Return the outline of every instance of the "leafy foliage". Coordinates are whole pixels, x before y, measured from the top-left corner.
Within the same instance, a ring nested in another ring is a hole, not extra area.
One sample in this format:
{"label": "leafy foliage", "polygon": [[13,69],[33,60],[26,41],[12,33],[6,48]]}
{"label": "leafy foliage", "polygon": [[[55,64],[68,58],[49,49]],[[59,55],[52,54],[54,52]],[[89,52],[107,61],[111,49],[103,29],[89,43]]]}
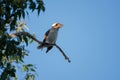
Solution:
{"label": "leafy foliage", "polygon": [[35,75],[32,73],[35,72],[34,66],[31,64],[24,64],[24,57],[27,56],[28,56],[28,53],[26,49],[25,51],[25,45],[26,43],[26,47],[31,41],[29,37],[22,35],[20,35],[16,37],[15,38],[10,36],[10,33],[14,32],[15,33],[19,32],[23,32],[25,31],[26,23],[20,21],[20,20],[25,18],[26,15],[29,15],[30,9],[32,12],[36,10],[38,13],[39,16],[40,12],[41,11],[45,11],[45,9],[44,4],[42,0],[0,0],[0,80],[8,80],[12,77],[13,77],[17,80],[16,70],[17,70],[16,66],[13,64],[20,64],[22,65],[21,70],[22,68],[25,73],[26,71],[26,75],[25,79],[27,80],[31,79],[33,80],[35,79]]}

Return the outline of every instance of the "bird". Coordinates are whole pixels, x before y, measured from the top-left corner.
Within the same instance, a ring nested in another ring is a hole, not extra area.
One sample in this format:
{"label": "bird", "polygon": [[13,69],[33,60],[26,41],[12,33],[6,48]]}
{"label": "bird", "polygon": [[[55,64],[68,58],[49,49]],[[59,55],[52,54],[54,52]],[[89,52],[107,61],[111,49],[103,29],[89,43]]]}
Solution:
{"label": "bird", "polygon": [[62,25],[64,24],[62,24],[58,22],[52,24],[52,28],[49,29],[44,35],[43,41],[42,44],[41,44],[36,48],[41,49],[45,47],[46,47],[47,48],[46,52],[47,54],[49,50],[50,51],[53,47],[52,45],[46,46],[45,45],[45,43],[51,44],[55,44],[57,39],[59,29],[64,26]]}

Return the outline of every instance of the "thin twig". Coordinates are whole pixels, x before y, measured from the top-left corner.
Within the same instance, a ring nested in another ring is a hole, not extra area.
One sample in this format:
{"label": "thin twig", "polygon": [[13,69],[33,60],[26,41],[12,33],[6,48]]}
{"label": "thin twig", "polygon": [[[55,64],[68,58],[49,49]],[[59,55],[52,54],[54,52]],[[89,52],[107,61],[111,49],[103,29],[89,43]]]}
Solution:
{"label": "thin twig", "polygon": [[71,61],[70,60],[63,51],[57,44],[53,45],[57,47],[55,48],[58,48],[60,52],[61,52],[65,59],[66,61],[67,59],[70,64]]}

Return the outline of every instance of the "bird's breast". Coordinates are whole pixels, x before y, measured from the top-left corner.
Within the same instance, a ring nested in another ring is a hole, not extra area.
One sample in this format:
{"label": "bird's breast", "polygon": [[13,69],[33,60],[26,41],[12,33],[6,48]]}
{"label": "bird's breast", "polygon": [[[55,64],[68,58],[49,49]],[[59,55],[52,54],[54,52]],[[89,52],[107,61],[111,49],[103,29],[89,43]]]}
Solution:
{"label": "bird's breast", "polygon": [[55,43],[57,39],[58,32],[59,31],[51,30],[49,34],[48,35],[48,36],[46,40],[47,43],[54,44]]}

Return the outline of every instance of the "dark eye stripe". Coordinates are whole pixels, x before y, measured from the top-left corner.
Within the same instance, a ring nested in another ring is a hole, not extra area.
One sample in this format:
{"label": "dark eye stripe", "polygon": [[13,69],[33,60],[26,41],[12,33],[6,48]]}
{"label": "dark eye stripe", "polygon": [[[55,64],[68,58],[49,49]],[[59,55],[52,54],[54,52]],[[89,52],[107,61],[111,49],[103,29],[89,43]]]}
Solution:
{"label": "dark eye stripe", "polygon": [[59,24],[54,25],[57,26]]}

